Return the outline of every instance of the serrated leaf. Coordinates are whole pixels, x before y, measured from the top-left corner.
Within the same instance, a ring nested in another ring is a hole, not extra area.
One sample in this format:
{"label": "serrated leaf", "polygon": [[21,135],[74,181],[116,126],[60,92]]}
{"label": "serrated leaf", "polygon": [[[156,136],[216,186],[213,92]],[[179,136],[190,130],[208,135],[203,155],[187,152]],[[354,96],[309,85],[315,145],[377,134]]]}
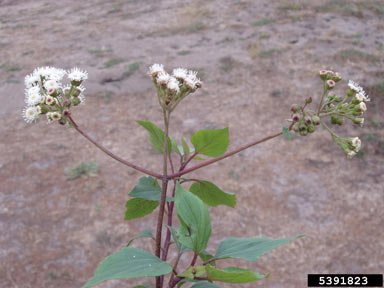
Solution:
{"label": "serrated leaf", "polygon": [[183,149],[183,158],[184,162],[188,160],[190,154],[190,150],[189,147],[184,138],[181,138],[182,145]]}
{"label": "serrated leaf", "polygon": [[255,261],[262,255],[268,251],[296,239],[302,236],[297,236],[292,238],[282,239],[256,238],[229,238],[225,240],[220,243],[218,248],[216,251],[215,258],[220,259],[228,258],[232,258],[243,259],[249,261]]}
{"label": "serrated leaf", "polygon": [[212,157],[218,157],[226,152],[229,144],[228,128],[223,129],[211,130],[202,130],[198,131],[193,135],[191,137],[191,142],[194,146],[196,153]]}
{"label": "serrated leaf", "polygon": [[293,135],[292,135],[287,127],[283,127],[283,135],[286,140],[292,140],[294,138]]}
{"label": "serrated leaf", "polygon": [[253,282],[267,277],[265,276],[247,269],[243,269],[235,267],[230,267],[222,269],[218,269],[207,264],[206,269],[208,275],[208,279],[212,281],[217,281],[229,283],[244,283]]}
{"label": "serrated leaf", "polygon": [[[150,141],[152,145],[155,150],[161,153],[163,153],[164,149],[164,143],[165,135],[164,131],[157,126],[153,123],[149,121],[147,121],[137,120],[137,123],[141,125],[143,127],[149,132],[150,140]],[[172,142],[169,138],[168,141],[168,149],[169,153],[171,152],[172,148]]]}
{"label": "serrated leaf", "polygon": [[198,283],[193,285],[191,288],[220,288],[220,287],[212,283],[206,282],[200,282]]}
{"label": "serrated leaf", "polygon": [[142,233],[135,237],[129,240],[128,244],[125,246],[129,246],[134,240],[147,237],[152,239],[155,240],[155,239],[152,233],[149,229],[147,229],[142,232]]}
{"label": "serrated leaf", "polygon": [[159,202],[155,201],[137,198],[134,198],[127,201],[126,204],[125,220],[128,220],[136,218],[140,218],[150,214],[159,206]]}
{"label": "serrated leaf", "polygon": [[176,191],[175,204],[179,218],[181,223],[188,228],[192,242],[193,250],[198,253],[204,251],[207,246],[208,241],[211,234],[211,225],[210,218],[207,207],[204,204],[198,197],[188,191],[184,190],[178,182],[176,185]]}
{"label": "serrated leaf", "polygon": [[198,181],[193,183],[190,188],[190,192],[191,192],[200,198],[206,205],[215,207],[219,205],[225,205],[233,208],[236,203],[236,198],[235,194],[222,191],[221,189],[211,182],[207,181]]}
{"label": "serrated leaf", "polygon": [[130,247],[126,247],[119,251],[114,253],[103,260],[95,271],[94,275],[82,288],[86,288],[94,286],[106,280],[115,279],[124,279],[146,277],[152,277],[164,275],[170,273],[172,270],[172,266],[167,263],[162,261],[151,253],[138,249]]}

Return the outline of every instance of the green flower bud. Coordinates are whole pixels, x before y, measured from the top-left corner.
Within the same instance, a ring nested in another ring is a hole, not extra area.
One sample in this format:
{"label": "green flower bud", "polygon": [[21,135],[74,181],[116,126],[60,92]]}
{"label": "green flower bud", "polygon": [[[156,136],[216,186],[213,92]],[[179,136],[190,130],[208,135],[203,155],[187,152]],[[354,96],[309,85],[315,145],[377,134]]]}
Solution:
{"label": "green flower bud", "polygon": [[303,136],[307,136],[308,132],[307,130],[302,130],[301,132],[300,130],[300,135]]}
{"label": "green flower bud", "polygon": [[80,104],[80,100],[77,98],[73,98],[72,101],[72,105],[75,106],[79,105]]}
{"label": "green flower bud", "polygon": [[315,130],[315,129],[314,125],[307,125],[307,130],[309,133],[313,133]]}
{"label": "green flower bud", "polygon": [[337,123],[340,127],[341,126],[344,124],[344,118],[339,118],[337,119]]}
{"label": "green flower bud", "polygon": [[290,108],[293,113],[295,113],[301,110],[302,108],[302,106],[298,104],[294,104],[290,106],[292,107]]}
{"label": "green flower bud", "polygon": [[307,129],[307,127],[302,121],[299,125],[299,130],[302,131],[306,131]]}
{"label": "green flower bud", "polygon": [[346,93],[347,98],[348,97],[352,97],[355,93],[356,92],[351,89],[348,89]]}
{"label": "green flower bud", "polygon": [[336,81],[334,81],[330,79],[331,80],[327,80],[326,85],[329,90],[333,89],[334,88],[336,83],[334,82]]}
{"label": "green flower bud", "polygon": [[312,101],[312,97],[310,97],[305,100],[306,104],[310,104]]}
{"label": "green flower bud", "polygon": [[81,85],[82,81],[73,80],[70,82],[72,86],[76,86],[76,87]]}
{"label": "green flower bud", "polygon": [[329,71],[325,70],[320,70],[319,73],[320,78],[323,80],[325,80],[327,77]]}
{"label": "green flower bud", "polygon": [[364,118],[355,118],[351,121],[354,121],[352,122],[360,126],[361,128],[363,126],[364,122]]}
{"label": "green flower bud", "polygon": [[335,125],[338,124],[338,120],[339,118],[333,115],[332,114],[330,118],[331,120],[331,124]]}
{"label": "green flower bud", "polygon": [[319,125],[320,123],[320,118],[317,116],[312,116],[312,123],[315,125]]}
{"label": "green flower bud", "polygon": [[82,90],[81,92],[81,89],[80,89],[76,87],[77,88],[74,88],[72,92],[72,96],[77,97],[81,94]]}
{"label": "green flower bud", "polygon": [[304,120],[306,121],[304,122],[308,125],[312,124],[312,117],[311,117],[308,115],[307,115]]}
{"label": "green flower bud", "polygon": [[338,103],[342,101],[342,99],[341,98],[336,96],[334,99],[334,102]]}
{"label": "green flower bud", "polygon": [[299,122],[300,120],[300,115],[295,113],[295,114],[292,115],[292,120],[295,122]]}
{"label": "green flower bud", "polygon": [[300,124],[299,123],[295,123],[292,128],[294,130],[292,131],[299,132],[300,128]]}

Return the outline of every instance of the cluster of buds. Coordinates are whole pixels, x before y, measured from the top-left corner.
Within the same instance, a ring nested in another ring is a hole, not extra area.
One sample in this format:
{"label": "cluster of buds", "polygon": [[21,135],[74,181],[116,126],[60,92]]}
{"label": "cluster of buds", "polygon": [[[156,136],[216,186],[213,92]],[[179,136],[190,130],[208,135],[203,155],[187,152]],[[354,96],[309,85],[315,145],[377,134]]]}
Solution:
{"label": "cluster of buds", "polygon": [[358,137],[350,138],[343,138],[334,134],[332,135],[333,139],[336,144],[343,149],[349,159],[352,159],[359,151],[361,147],[361,141]]}
{"label": "cluster of buds", "polygon": [[[25,84],[26,88],[25,93],[26,99],[25,97],[26,106],[23,112],[23,117],[26,122],[31,123],[37,121],[41,115],[46,115],[49,124],[54,121],[56,121],[64,126],[67,122],[67,118],[70,114],[70,108],[84,102],[84,97],[83,93],[85,88],[81,85],[83,81],[87,79],[88,75],[86,71],[82,71],[77,68],[74,68],[69,71],[52,67],[42,67],[34,69],[33,73],[25,77]],[[70,85],[62,86],[62,80],[66,74],[70,81]]]}
{"label": "cluster of buds", "polygon": [[181,68],[174,69],[172,75],[168,74],[164,69],[162,64],[153,64],[149,69],[149,73],[157,89],[157,93],[159,100],[159,102],[163,109],[173,111],[179,102],[185,98],[188,95],[196,91],[197,89],[202,87],[202,82],[197,76],[197,72]]}
{"label": "cluster of buds", "polygon": [[318,126],[320,123],[320,119],[317,115],[316,116],[314,111],[308,110],[310,111],[305,111],[306,106],[312,102],[312,98],[310,97],[306,99],[304,107],[298,104],[293,104],[291,107],[291,111],[292,113],[290,121],[292,122],[292,130],[293,130],[298,133],[302,136],[305,136],[309,134],[307,133],[313,133],[315,130],[315,126]]}

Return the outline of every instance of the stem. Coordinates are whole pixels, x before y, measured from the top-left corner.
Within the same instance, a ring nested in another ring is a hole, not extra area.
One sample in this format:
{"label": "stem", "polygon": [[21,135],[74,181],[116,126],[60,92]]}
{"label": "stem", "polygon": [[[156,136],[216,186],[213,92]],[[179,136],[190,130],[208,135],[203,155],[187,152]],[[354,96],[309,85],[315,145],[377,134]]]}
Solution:
{"label": "stem", "polygon": [[319,104],[318,112],[317,115],[319,115],[321,110],[323,101],[328,89],[327,88],[326,80],[324,80],[323,89],[324,92],[323,93],[321,100]]}
{"label": "stem", "polygon": [[240,152],[251,147],[256,145],[267,141],[282,135],[283,133],[284,132],[279,132],[279,133],[266,137],[260,140],[255,141],[245,145],[233,151],[225,153],[224,155],[217,157],[207,161],[205,161],[188,169],[180,171],[176,173],[174,173],[168,176],[168,179],[173,179],[201,168],[212,164],[216,162],[224,159]]}
{"label": "stem", "polygon": [[175,275],[177,275],[177,273],[176,269],[179,263],[179,261],[182,255],[183,254],[179,252],[177,258],[173,267],[173,271],[168,284],[170,286],[173,281]]}
{"label": "stem", "polygon": [[[156,256],[160,258],[161,254],[162,227],[163,223],[164,214],[166,199],[168,180],[167,176],[167,172],[168,154],[169,154],[168,147],[169,122],[170,117],[170,113],[163,109],[163,115],[165,127],[164,147],[163,152],[163,168],[162,187],[162,191],[160,203],[160,208],[158,216],[157,228],[156,239]],[[161,277],[156,277],[156,288],[162,288],[163,284],[164,276],[159,276]]]}
{"label": "stem", "polygon": [[190,265],[192,267],[195,265],[197,258],[198,255],[195,251],[194,254],[192,261]]}
{"label": "stem", "polygon": [[90,137],[87,133],[82,130],[72,118],[71,116],[67,116],[67,117],[70,121],[75,129],[88,140],[98,148],[108,155],[112,158],[118,161],[123,164],[141,172],[159,179],[163,179],[163,176],[159,174],[138,166],[121,158],[103,146],[95,140]]}

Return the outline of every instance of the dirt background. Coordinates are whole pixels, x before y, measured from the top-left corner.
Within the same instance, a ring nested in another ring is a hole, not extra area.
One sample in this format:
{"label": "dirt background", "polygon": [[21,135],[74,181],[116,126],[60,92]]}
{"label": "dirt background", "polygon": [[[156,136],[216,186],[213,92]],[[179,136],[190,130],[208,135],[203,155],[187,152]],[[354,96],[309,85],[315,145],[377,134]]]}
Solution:
{"label": "dirt background", "polygon": [[[74,117],[85,130],[118,155],[160,172],[161,157],[150,148],[145,131],[133,120],[149,120],[161,124],[161,115],[151,82],[145,72],[151,63],[162,63],[170,70],[179,66],[197,69],[204,82],[204,88],[184,101],[173,115],[170,133],[178,139],[183,135],[188,139],[196,130],[230,127],[231,147],[280,131],[289,116],[289,106],[311,95],[318,102],[322,84],[316,74],[320,68],[335,69],[346,79],[352,79],[362,84],[371,96],[364,129],[351,124],[336,129],[341,135],[362,137],[363,153],[349,162],[324,129],[308,137],[297,137],[291,141],[278,138],[190,175],[213,181],[226,191],[237,193],[237,209],[212,208],[213,233],[209,251],[213,252],[220,241],[229,236],[283,238],[305,233],[304,238],[266,254],[255,264],[237,260],[231,263],[263,273],[272,272],[269,279],[246,285],[220,285],[224,287],[268,287],[273,288],[306,287],[307,273],[383,273],[384,269],[384,184],[384,113],[384,1],[233,1],[229,0],[189,1],[122,0],[110,1],[41,1],[1,0],[0,5],[0,182],[0,287],[24,288],[49,287],[81,287],[92,275],[99,262],[107,255],[122,248],[128,240],[146,229],[154,230],[154,215],[127,222],[123,220],[126,196],[142,175],[121,165],[95,148],[74,130],[40,122],[29,126],[20,117],[24,99],[23,77],[38,66],[49,65],[64,68],[79,66],[89,71],[86,104],[73,110]],[[68,180],[64,170],[89,161],[97,163],[100,169],[97,177],[82,176],[74,180]],[[136,284],[148,283],[149,280],[108,281],[98,287],[132,287]],[[153,243],[149,240],[138,240],[135,247],[153,250]],[[345,91],[347,81],[337,84]],[[185,256],[183,264],[190,262]]]}

